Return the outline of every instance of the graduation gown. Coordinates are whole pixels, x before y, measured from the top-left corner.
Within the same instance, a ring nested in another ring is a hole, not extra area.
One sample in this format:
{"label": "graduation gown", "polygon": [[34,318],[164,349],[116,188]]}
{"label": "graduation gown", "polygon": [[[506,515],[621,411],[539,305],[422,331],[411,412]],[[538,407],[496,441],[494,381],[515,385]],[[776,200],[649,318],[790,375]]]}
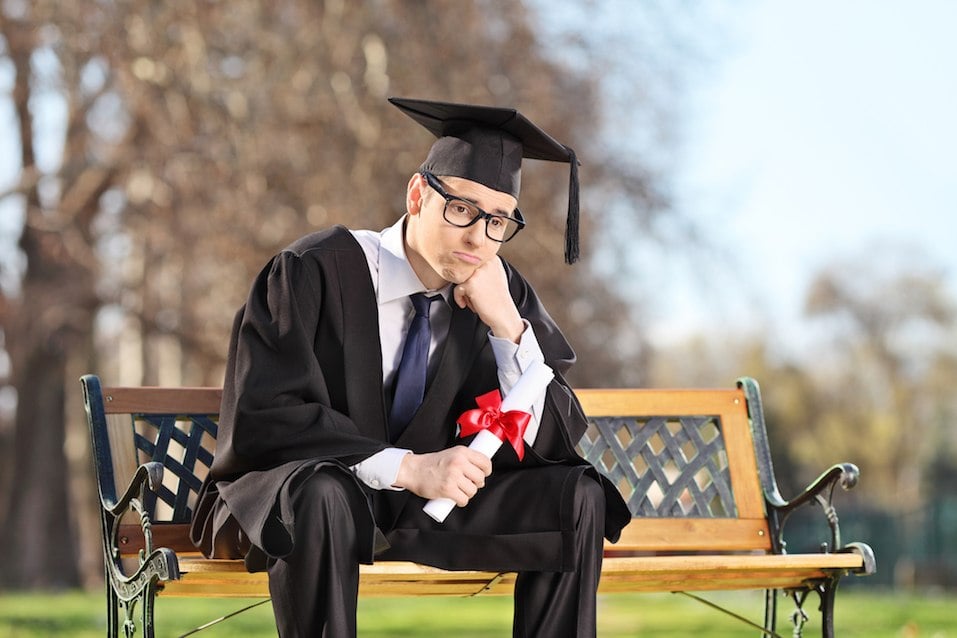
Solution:
{"label": "graduation gown", "polygon": [[[269,557],[280,558],[291,552],[295,518],[290,503],[298,484],[314,471],[343,471],[389,445],[376,298],[365,255],[349,230],[339,226],[303,237],[273,258],[256,279],[245,304],[236,315],[230,344],[215,460],[195,508],[192,539],[208,557],[245,557],[249,570],[265,569]],[[412,560],[449,569],[494,569],[516,571],[566,571],[574,568],[570,495],[575,483],[587,473],[604,484],[606,499],[605,536],[614,541],[631,517],[617,489],[582,459],[573,448],[587,427],[580,405],[563,378],[575,355],[525,279],[505,262],[510,291],[522,317],[530,322],[555,377],[549,386],[536,442],[527,448],[522,462],[507,444],[494,456],[492,476],[465,508],[456,508],[443,524],[434,521],[421,511],[425,500],[406,491],[372,490],[353,477],[368,506],[354,513],[360,536],[360,562],[378,558]],[[464,441],[454,439],[456,417],[475,406],[475,397],[498,387],[497,368],[484,325],[472,311],[454,306],[448,336],[437,356],[441,358],[418,411],[395,445],[419,453],[434,452]]]}

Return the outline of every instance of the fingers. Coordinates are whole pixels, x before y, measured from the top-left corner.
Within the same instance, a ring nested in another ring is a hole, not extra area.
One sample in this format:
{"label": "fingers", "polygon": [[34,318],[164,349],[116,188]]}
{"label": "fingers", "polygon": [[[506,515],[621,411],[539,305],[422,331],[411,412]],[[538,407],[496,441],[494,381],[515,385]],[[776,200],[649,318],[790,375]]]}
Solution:
{"label": "fingers", "polygon": [[456,490],[453,490],[451,497],[458,507],[464,507],[478,491],[478,487],[473,483],[466,481],[460,484]]}
{"label": "fingers", "polygon": [[467,306],[475,312],[481,315],[490,308],[505,302],[508,294],[507,281],[504,269],[499,259],[493,259],[478,266],[468,279],[456,285],[453,292],[456,303],[463,309]]}
{"label": "fingers", "polygon": [[476,313],[483,322],[490,327],[495,336],[517,342],[524,330],[524,324],[509,291],[507,277],[501,261],[497,259],[486,262],[478,267],[468,279],[455,286],[453,293],[453,299],[460,308],[467,308]]}
{"label": "fingers", "polygon": [[451,499],[459,506],[465,506],[468,502],[485,484],[486,477],[491,474],[492,466],[490,459],[480,453],[462,446],[456,446],[438,454],[444,455],[441,486],[439,490],[443,496]]}
{"label": "fingers", "polygon": [[479,487],[484,486],[486,477],[492,473],[492,461],[482,454],[460,445],[446,450],[440,454],[447,453],[446,465],[447,475],[457,478],[461,477]]}
{"label": "fingers", "polygon": [[461,450],[461,464],[456,469],[455,477],[458,492],[452,497],[458,506],[463,507],[469,502],[486,483],[486,477],[491,474],[491,461],[483,455],[473,450],[459,446]]}
{"label": "fingers", "polygon": [[444,497],[451,499],[459,506],[464,506],[485,484],[485,479],[492,473],[492,464],[490,459],[480,453],[462,446],[457,446],[439,452],[427,454],[409,454],[405,456],[400,466],[395,485],[408,489],[414,493],[427,499]]}
{"label": "fingers", "polygon": [[453,290],[453,299],[458,306],[463,309],[469,306],[469,301],[468,294],[465,287],[462,285],[456,285]]}

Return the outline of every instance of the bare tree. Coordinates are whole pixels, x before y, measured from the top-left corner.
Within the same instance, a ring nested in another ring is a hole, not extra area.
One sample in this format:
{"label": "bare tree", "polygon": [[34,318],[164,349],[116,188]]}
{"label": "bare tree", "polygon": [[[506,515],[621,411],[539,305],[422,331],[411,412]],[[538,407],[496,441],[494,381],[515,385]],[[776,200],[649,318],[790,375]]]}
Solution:
{"label": "bare tree", "polygon": [[[538,123],[578,151],[589,180],[603,189],[584,192],[584,254],[588,257],[591,231],[606,219],[606,197],[630,202],[629,213],[637,218],[665,211],[665,197],[655,193],[653,175],[638,162],[610,161],[592,127],[601,120],[599,78],[588,69],[568,69],[546,54],[546,45],[521,4],[504,0],[407,2],[323,0],[145,1],[39,0],[2,4],[3,59],[12,64],[20,172],[12,194],[22,197],[26,220],[18,246],[25,265],[16,288],[2,291],[2,327],[18,404],[0,483],[1,561],[7,586],[71,586],[79,581],[78,544],[98,561],[91,521],[90,467],[80,405],[70,398],[78,372],[96,370],[111,383],[219,384],[232,312],[242,301],[251,278],[273,252],[307,230],[339,223],[368,228],[383,228],[402,213],[404,187],[432,140],[386,103],[388,94],[522,106]],[[590,267],[560,268],[568,167],[528,166],[522,200],[532,226],[505,253],[533,282],[580,352],[576,379],[607,384],[636,375],[624,361],[628,348],[607,348],[614,339],[642,351],[641,332],[613,285]],[[62,119],[39,107],[46,102],[61,106]],[[39,140],[56,149],[38,159]]]}
{"label": "bare tree", "polygon": [[957,439],[951,426],[957,410],[953,389],[957,376],[955,299],[945,286],[944,272],[928,264],[909,247],[879,246],[828,264],[815,276],[806,296],[805,310],[821,337],[797,357],[783,358],[774,346],[785,334],[743,334],[719,339],[704,335],[655,353],[651,375],[657,385],[725,385],[737,375],[755,376],[767,390],[764,397],[768,431],[782,489],[788,494],[809,483],[828,464],[852,460],[860,466],[865,480],[845,498],[899,512],[920,507],[944,488],[935,484],[934,472],[948,474],[957,464]]}
{"label": "bare tree", "polygon": [[837,263],[821,272],[814,280],[807,296],[806,309],[808,315],[831,319],[835,329],[835,353],[845,360],[825,395],[830,397],[830,404],[837,409],[827,415],[820,427],[829,430],[832,443],[840,436],[843,449],[854,448],[874,470],[870,478],[888,506],[915,505],[923,499],[922,474],[933,454],[937,433],[933,432],[933,411],[947,395],[937,396],[932,392],[934,364],[945,351],[947,329],[953,331],[957,317],[953,300],[947,292],[942,272],[919,262],[912,251],[874,246],[865,257]]}
{"label": "bare tree", "polygon": [[[59,40],[70,36],[37,27],[50,21],[41,4],[30,8],[34,15],[6,15],[1,28],[15,76],[12,99],[16,113],[21,179],[16,189],[24,201],[25,221],[18,245],[26,260],[18,297],[4,294],[2,321],[5,342],[12,364],[12,384],[16,389],[17,405],[12,444],[3,463],[9,467],[3,492],[9,495],[1,514],[0,557],[5,582],[31,586],[66,586],[78,582],[76,555],[77,536],[71,514],[67,459],[64,453],[66,398],[65,379],[69,358],[85,351],[96,305],[94,286],[97,263],[91,246],[92,224],[98,210],[98,199],[113,180],[114,168],[103,160],[96,135],[84,122],[98,96],[95,91],[85,91],[81,77],[94,56],[90,50],[70,42],[71,55],[57,55]],[[65,104],[63,158],[53,170],[42,169],[39,145],[45,137],[39,111],[54,96]]]}

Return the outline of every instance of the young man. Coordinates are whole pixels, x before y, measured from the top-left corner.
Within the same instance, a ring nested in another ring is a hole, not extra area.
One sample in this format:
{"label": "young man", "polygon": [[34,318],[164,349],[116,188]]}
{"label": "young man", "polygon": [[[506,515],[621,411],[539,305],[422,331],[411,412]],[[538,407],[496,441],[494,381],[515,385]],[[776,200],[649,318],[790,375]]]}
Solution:
{"label": "young man", "polygon": [[[449,569],[519,571],[515,594],[514,636],[595,636],[595,594],[601,569],[602,536],[614,540],[631,517],[615,488],[579,457],[573,448],[587,427],[579,405],[563,378],[575,355],[529,285],[497,252],[525,226],[517,205],[522,157],[572,163],[566,261],[577,258],[577,162],[571,150],[555,141],[514,110],[393,98],[391,102],[438,137],[423,165],[407,184],[406,215],[381,233],[335,227],[302,238],[273,258],[254,283],[247,301],[237,315],[230,346],[216,458],[194,516],[193,539],[208,556],[244,556],[250,571],[267,569],[280,636],[354,636],[359,564],[381,560],[409,560]],[[530,409],[531,419],[524,433],[524,456],[507,444],[490,460],[456,439],[456,419],[491,389],[507,393],[534,362],[545,362],[556,376]],[[427,498],[450,498],[459,506],[441,523],[422,512]]]}

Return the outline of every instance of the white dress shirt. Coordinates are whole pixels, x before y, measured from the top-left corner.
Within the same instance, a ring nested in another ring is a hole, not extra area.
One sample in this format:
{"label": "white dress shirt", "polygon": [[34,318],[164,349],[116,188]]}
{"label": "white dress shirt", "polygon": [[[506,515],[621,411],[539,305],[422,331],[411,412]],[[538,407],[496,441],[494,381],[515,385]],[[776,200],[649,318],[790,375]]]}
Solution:
{"label": "white dress shirt", "polygon": [[[364,230],[351,231],[365,253],[377,299],[379,332],[382,354],[384,388],[390,388],[401,358],[402,349],[414,312],[409,296],[416,293],[441,294],[446,302],[436,302],[430,312],[431,336],[429,366],[430,373],[438,363],[432,355],[446,339],[451,318],[451,283],[438,290],[427,290],[414,272],[406,257],[403,238],[404,217],[393,225],[380,232]],[[494,336],[489,332],[488,337],[496,362],[501,393],[506,395],[529,366],[536,361],[544,363],[543,353],[529,323],[524,319],[525,329],[518,344]],[[403,456],[412,451],[399,448],[388,448],[351,467],[359,479],[374,489],[398,489],[394,485]],[[523,437],[530,446],[536,438],[545,397],[544,391],[531,409],[532,417]]]}

